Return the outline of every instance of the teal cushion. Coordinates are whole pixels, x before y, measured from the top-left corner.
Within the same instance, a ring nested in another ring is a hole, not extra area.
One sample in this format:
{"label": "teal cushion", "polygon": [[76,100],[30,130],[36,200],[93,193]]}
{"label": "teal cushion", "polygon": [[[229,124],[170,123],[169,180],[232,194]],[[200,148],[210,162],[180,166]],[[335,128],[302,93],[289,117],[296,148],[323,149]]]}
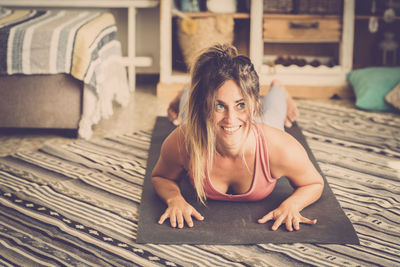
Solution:
{"label": "teal cushion", "polygon": [[347,75],[347,78],[354,90],[356,98],[356,106],[363,109],[375,111],[384,111],[393,110],[393,107],[385,102],[385,97],[400,81],[400,67],[375,67],[371,68],[367,68],[350,71]]}

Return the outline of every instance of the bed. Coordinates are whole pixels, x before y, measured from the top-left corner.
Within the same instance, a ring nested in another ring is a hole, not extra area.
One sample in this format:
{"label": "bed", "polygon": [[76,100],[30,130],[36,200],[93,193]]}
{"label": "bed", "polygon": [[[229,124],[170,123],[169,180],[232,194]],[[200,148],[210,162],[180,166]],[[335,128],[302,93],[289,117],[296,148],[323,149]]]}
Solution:
{"label": "bed", "polygon": [[52,9],[48,10],[31,10],[0,8],[0,127],[17,128],[55,128],[76,129],[80,137],[90,138],[92,134],[92,126],[113,113],[113,100],[124,106],[128,104],[130,96],[125,69],[121,63],[121,48],[113,15],[107,12],[97,11]]}

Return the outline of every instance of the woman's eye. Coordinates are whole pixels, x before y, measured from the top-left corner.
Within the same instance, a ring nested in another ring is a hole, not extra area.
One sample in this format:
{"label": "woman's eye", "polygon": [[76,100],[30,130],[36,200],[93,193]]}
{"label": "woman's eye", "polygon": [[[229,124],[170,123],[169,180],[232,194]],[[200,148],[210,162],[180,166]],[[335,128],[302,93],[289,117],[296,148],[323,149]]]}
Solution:
{"label": "woman's eye", "polygon": [[223,111],[224,109],[224,105],[222,104],[216,104],[216,110],[219,111]]}
{"label": "woman's eye", "polygon": [[243,102],[239,103],[238,102],[237,108],[238,106],[238,110],[244,110],[245,108],[245,103]]}

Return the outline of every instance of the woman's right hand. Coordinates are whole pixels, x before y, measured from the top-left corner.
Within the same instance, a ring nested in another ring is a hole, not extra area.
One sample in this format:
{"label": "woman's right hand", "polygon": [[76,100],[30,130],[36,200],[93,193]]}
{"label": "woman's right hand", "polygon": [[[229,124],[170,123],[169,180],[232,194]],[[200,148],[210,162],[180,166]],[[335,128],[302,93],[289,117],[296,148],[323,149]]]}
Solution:
{"label": "woman's right hand", "polygon": [[159,224],[163,224],[166,219],[169,218],[171,227],[176,228],[176,227],[180,228],[180,229],[184,227],[184,221],[190,227],[194,226],[192,218],[193,217],[198,220],[203,220],[204,218],[199,212],[188,203],[185,200],[182,196],[177,196],[167,202],[168,206],[166,210],[161,216],[158,222]]}

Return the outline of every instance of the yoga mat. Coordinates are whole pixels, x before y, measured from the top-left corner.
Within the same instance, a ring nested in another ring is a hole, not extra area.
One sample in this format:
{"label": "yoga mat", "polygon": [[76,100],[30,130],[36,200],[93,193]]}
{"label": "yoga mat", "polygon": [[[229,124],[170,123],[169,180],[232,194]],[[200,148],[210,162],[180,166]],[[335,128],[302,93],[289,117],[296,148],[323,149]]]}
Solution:
{"label": "yoga mat", "polygon": [[186,176],[181,179],[181,185],[182,193],[187,201],[197,209],[204,217],[203,221],[194,220],[194,227],[190,228],[185,225],[184,229],[171,228],[167,219],[161,226],[157,222],[167,205],[156,195],[151,182],[151,172],[158,159],[161,146],[163,141],[175,127],[164,117],[158,117],[153,131],[141,201],[137,237],[137,243],[171,244],[244,244],[277,243],[310,243],[333,244],[359,244],[359,240],[351,223],[344,213],[336,199],[305,140],[300,128],[296,124],[286,131],[299,141],[305,148],[312,162],[325,180],[325,187],[321,198],[316,202],[302,211],[302,215],[311,219],[317,218],[319,222],[315,225],[309,225],[301,224],[299,231],[288,232],[283,225],[276,231],[271,231],[272,221],[265,224],[258,224],[257,220],[270,211],[278,207],[280,203],[290,195],[293,190],[286,178],[279,179],[273,192],[266,198],[257,202],[232,202],[207,200],[207,206],[204,206],[196,200],[196,195]]}

